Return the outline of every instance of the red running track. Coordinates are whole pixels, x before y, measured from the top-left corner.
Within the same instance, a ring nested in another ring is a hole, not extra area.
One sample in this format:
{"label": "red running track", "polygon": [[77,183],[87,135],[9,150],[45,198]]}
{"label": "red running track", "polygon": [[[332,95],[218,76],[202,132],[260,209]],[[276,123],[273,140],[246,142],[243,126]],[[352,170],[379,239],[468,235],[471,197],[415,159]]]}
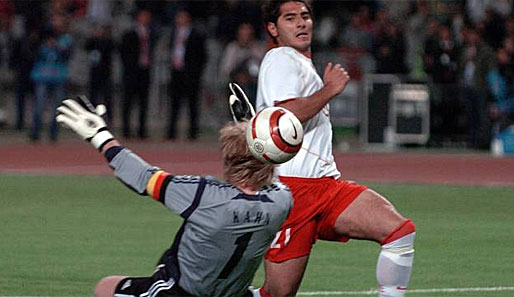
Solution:
{"label": "red running track", "polygon": [[[494,158],[486,154],[443,154],[410,152],[406,153],[362,153],[337,153],[335,157],[344,179],[363,182],[402,183],[474,185],[514,186],[514,158]],[[51,174],[64,175],[110,175],[111,171],[102,156],[89,146],[79,141],[70,141],[56,145],[29,145],[17,144],[0,146],[0,174],[43,175]],[[128,146],[151,164],[162,168],[175,174],[186,174],[222,176],[222,168],[216,144],[208,143],[164,143],[132,143]]]}

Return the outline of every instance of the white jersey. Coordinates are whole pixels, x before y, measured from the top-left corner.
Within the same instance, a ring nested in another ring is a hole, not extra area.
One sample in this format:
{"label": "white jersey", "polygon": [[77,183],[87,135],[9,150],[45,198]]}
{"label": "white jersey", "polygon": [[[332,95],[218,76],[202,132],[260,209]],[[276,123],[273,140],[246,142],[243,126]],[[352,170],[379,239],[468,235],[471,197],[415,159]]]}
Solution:
{"label": "white jersey", "polygon": [[[307,57],[290,47],[280,47],[268,51],[261,64],[258,80],[258,86],[256,104],[257,110],[276,105],[278,102],[294,98],[309,97],[323,87],[323,82],[316,71],[311,59]],[[316,178],[321,177],[330,177],[339,178],[340,174],[337,168],[332,152],[332,127],[330,122],[329,105],[327,104],[320,112],[311,119],[303,124],[304,130],[304,138],[301,150],[292,160],[278,166],[276,171],[278,175],[284,176]]]}

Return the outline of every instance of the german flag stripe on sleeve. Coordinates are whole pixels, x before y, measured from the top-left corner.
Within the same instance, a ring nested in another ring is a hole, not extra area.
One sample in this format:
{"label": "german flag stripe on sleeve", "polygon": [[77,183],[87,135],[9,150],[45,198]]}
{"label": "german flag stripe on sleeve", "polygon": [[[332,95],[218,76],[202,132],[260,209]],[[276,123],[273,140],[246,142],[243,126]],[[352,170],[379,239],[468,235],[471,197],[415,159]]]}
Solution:
{"label": "german flag stripe on sleeve", "polygon": [[[150,195],[155,200],[163,202],[163,201],[159,198],[164,197],[164,193],[161,193],[161,191],[164,192],[169,181],[172,175],[168,173],[161,170],[160,170],[153,174],[148,183],[146,188],[148,195]],[[167,182],[163,181],[167,180]]]}

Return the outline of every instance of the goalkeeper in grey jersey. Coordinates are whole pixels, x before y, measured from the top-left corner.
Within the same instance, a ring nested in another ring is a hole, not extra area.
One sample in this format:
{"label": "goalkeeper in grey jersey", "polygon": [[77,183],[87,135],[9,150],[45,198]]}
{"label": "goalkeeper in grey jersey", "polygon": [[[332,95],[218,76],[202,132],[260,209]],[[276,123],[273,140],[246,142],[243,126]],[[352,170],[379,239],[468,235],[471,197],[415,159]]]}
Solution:
{"label": "goalkeeper in grey jersey", "polygon": [[162,256],[153,275],[149,277],[110,276],[103,279],[96,285],[95,296],[115,296],[119,297],[138,296],[252,296],[248,288],[265,252],[291,209],[293,203],[289,189],[279,182],[272,183],[273,166],[262,163],[253,157],[247,148],[245,134],[247,122],[230,124],[220,130],[220,143],[223,160],[225,183],[211,178],[196,176],[175,176],[148,164],[128,149],[121,146],[107,130],[105,123],[99,115],[105,110],[100,106],[90,112],[71,99],[66,99],[58,109],[57,121],[72,129],[103,153],[118,178],[133,190],[142,195],[147,195],[162,203],[173,212],[183,217],[184,223],[176,235],[173,244]]}

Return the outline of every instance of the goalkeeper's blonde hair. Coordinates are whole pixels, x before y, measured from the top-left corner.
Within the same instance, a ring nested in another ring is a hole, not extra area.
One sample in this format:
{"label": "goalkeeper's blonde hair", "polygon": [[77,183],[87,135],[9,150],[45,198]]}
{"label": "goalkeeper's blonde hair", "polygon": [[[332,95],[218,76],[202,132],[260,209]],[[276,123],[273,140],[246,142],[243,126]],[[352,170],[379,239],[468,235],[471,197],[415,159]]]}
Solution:
{"label": "goalkeeper's blonde hair", "polygon": [[221,149],[224,168],[224,176],[226,181],[234,185],[238,185],[250,187],[254,190],[259,190],[262,186],[272,183],[274,166],[270,164],[266,164],[258,160],[252,155],[247,146],[246,133],[248,122],[242,122],[238,123],[227,123],[220,131],[219,141]]}

